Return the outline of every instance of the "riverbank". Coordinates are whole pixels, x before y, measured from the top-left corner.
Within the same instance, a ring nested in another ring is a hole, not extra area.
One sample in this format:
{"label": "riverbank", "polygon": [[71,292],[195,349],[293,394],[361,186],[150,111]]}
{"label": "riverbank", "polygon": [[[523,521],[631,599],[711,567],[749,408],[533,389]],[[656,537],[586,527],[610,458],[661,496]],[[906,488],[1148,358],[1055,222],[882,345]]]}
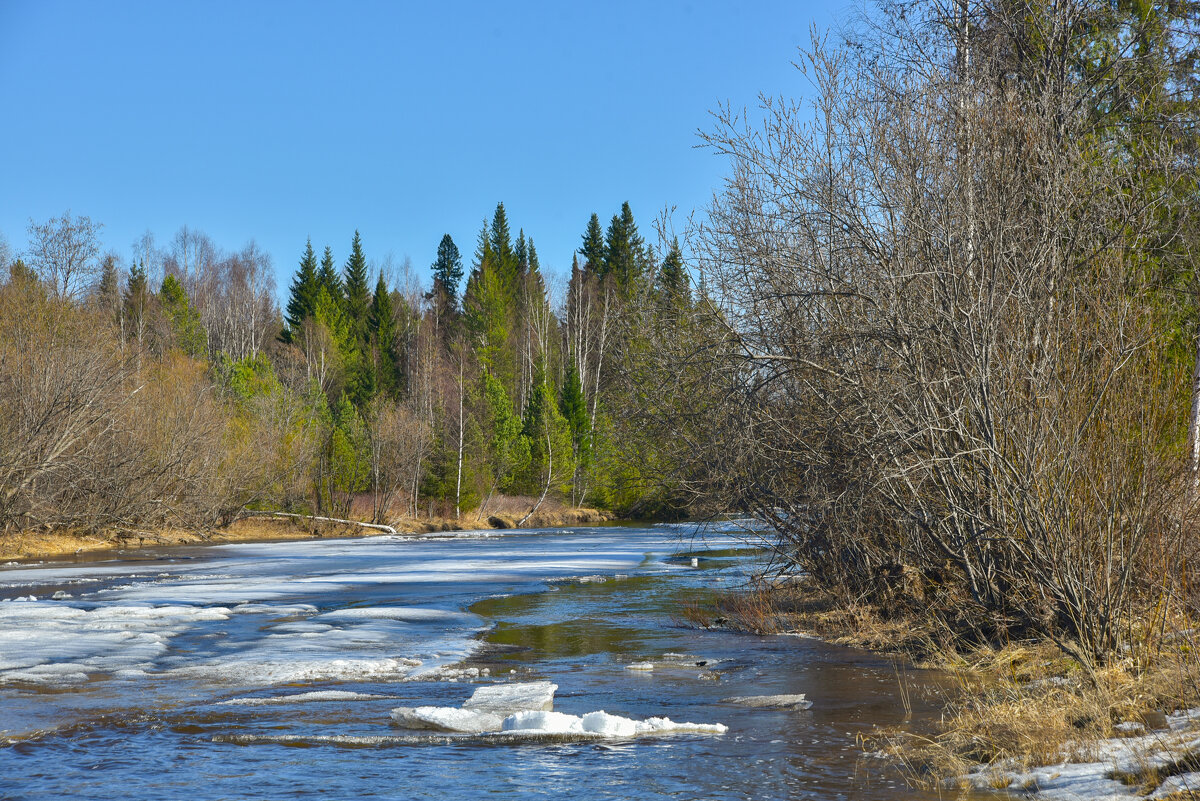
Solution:
{"label": "riverbank", "polygon": [[918,615],[885,615],[868,606],[840,605],[811,585],[798,580],[718,595],[711,604],[684,608],[682,621],[705,628],[731,628],[759,634],[799,634],[896,657],[896,679],[904,699],[910,691],[904,665],[950,673],[952,680],[936,701],[944,710],[934,736],[915,736],[901,727],[881,727],[863,742],[868,751],[902,766],[910,785],[930,790],[1000,790],[1055,799],[1200,798],[1200,634],[1184,616],[1162,612],[1140,632],[1131,632],[1128,646],[1104,665],[1087,667],[1049,640],[1012,642],[1002,646],[954,647],[952,639]]}
{"label": "riverbank", "polygon": [[[227,526],[205,531],[183,529],[119,530],[100,534],[59,530],[53,531],[26,531],[0,536],[0,560],[48,559],[86,553],[151,547],[353,537],[377,535],[381,531],[350,523],[317,522],[304,518],[290,518],[255,515],[242,518]],[[501,505],[494,513],[478,517],[474,511],[460,518],[403,516],[388,522],[399,534],[427,534],[441,532],[514,528],[524,514],[516,514]],[[546,504],[524,522],[528,528],[577,526],[614,521],[615,515],[605,510]]]}

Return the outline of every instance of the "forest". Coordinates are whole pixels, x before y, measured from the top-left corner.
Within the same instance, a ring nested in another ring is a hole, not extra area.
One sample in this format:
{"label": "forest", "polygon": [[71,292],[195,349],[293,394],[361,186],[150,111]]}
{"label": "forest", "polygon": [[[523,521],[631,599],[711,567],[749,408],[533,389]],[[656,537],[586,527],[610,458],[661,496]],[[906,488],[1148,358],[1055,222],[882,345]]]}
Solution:
{"label": "forest", "polygon": [[776,575],[805,577],[844,604],[867,604],[889,615],[915,612],[949,640],[992,644],[1029,636],[1051,639],[1084,665],[1101,665],[1135,641],[1156,648],[1166,615],[1197,613],[1195,532],[1200,483],[1200,272],[1196,271],[1200,8],[1194,3],[947,4],[886,4],[835,40],[818,34],[796,64],[808,90],[803,100],[765,97],[756,112],[720,107],[701,143],[728,163],[728,179],[682,237],[646,238],[626,202],[605,227],[596,213],[586,222],[564,292],[550,292],[532,239],[497,204],[467,258],[448,234],[432,249],[428,278],[371,267],[357,231],[341,255],[328,243],[302,243],[283,309],[277,308],[270,260],[252,245],[233,253],[186,227],[163,250],[144,240],[128,262],[99,252],[97,223],[70,215],[30,225],[28,251],[4,255],[8,276],[0,292],[0,516],[5,532],[47,526],[91,530],[218,526],[251,511],[281,511],[383,522],[408,515],[483,520],[501,498],[520,498],[527,515],[548,499],[634,517],[745,515],[765,525]]}
{"label": "forest", "polygon": [[69,214],[30,226],[28,251],[0,253],[7,269],[0,297],[0,403],[8,412],[0,423],[1,519],[4,530],[65,529],[94,532],[220,526],[258,509],[389,523],[402,516],[483,519],[500,496],[527,498],[526,515],[547,499],[605,509],[624,515],[679,515],[685,503],[658,451],[635,426],[629,366],[645,343],[636,326],[647,316],[667,326],[692,300],[678,242],[656,250],[640,232],[627,202],[604,228],[595,213],[588,220],[563,299],[552,302],[532,238],[519,229],[514,237],[502,202],[481,228],[469,268],[448,233],[438,244],[426,281],[410,267],[371,270],[359,232],[349,236],[344,260],[304,242],[283,309],[278,306],[270,258],[253,245],[227,252],[203,233],[184,226],[163,249],[147,234],[128,261],[99,248],[100,223]]}

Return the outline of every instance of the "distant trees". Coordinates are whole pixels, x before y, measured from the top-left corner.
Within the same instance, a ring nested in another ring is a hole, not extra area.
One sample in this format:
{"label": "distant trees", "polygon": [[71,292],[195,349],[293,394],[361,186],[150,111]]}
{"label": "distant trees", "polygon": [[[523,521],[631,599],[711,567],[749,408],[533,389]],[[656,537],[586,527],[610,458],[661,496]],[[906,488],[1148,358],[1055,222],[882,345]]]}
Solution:
{"label": "distant trees", "polygon": [[100,272],[98,235],[102,226],[85,216],[71,216],[69,211],[58,217],[39,224],[30,219],[28,230],[29,239],[28,264],[54,293],[61,298],[74,299],[90,287]]}
{"label": "distant trees", "polygon": [[[7,281],[0,285],[0,398],[11,413],[3,423],[8,450],[0,449],[0,528],[67,525],[94,530],[217,525],[255,507],[387,520],[404,513],[485,514],[497,494],[528,496],[530,513],[549,498],[620,506],[622,511],[652,508],[618,465],[627,438],[623,359],[642,343],[621,320],[658,301],[654,260],[626,203],[605,233],[592,214],[582,250],[585,266],[573,272],[564,309],[553,308],[534,240],[519,226],[515,238],[503,203],[482,226],[469,278],[458,247],[448,234],[437,244],[429,293],[389,285],[389,272],[371,266],[362,237],[355,231],[341,271],[328,245],[319,260],[311,238],[304,243],[283,311],[275,305],[271,260],[252,242],[238,251],[225,250],[203,232],[183,226],[161,249],[149,233],[139,239],[125,264],[114,253],[99,256],[98,225],[69,214],[32,229],[31,268],[4,255]],[[681,255],[675,247],[666,278],[673,288],[687,284]]]}

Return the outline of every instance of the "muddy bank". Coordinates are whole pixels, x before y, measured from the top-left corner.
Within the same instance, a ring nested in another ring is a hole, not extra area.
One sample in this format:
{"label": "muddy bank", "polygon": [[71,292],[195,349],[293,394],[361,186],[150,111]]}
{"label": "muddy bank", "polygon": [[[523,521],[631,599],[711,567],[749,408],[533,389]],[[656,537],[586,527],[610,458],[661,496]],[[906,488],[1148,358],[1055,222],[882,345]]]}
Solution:
{"label": "muddy bank", "polygon": [[[303,519],[256,516],[241,519],[228,526],[208,531],[169,529],[137,531],[117,531],[101,534],[60,531],[29,531],[0,536],[0,560],[45,559],[95,551],[181,545],[213,544],[258,541],[361,537],[380,534],[378,530],[355,525],[313,522]],[[479,520],[473,512],[461,518],[424,518],[402,517],[390,523],[399,533],[420,534],[468,530],[513,528],[522,515],[501,514],[486,516]],[[527,528],[585,525],[612,521],[616,518],[611,512],[583,507],[573,508],[563,507],[541,510],[526,521]]]}

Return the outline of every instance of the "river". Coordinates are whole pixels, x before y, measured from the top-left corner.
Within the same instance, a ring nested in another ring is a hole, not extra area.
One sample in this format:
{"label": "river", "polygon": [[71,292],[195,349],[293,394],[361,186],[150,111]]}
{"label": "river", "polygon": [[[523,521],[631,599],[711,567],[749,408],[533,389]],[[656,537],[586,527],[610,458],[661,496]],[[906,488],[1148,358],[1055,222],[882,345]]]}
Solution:
{"label": "river", "polygon": [[[262,543],[138,551],[78,561],[0,566],[0,799],[138,799],[347,798],[880,799],[934,798],[908,788],[890,763],[864,754],[859,738],[881,723],[922,727],[936,711],[933,691],[942,679],[866,653],[794,636],[760,637],[681,626],[682,605],[724,588],[741,586],[761,558],[728,531],[657,525]],[[551,737],[520,739],[403,729],[390,716],[395,707],[460,707],[480,686],[553,681],[554,711],[579,716],[598,710],[639,721],[655,718],[725,727],[633,737]],[[806,692],[811,709],[748,709],[723,698]]]}

